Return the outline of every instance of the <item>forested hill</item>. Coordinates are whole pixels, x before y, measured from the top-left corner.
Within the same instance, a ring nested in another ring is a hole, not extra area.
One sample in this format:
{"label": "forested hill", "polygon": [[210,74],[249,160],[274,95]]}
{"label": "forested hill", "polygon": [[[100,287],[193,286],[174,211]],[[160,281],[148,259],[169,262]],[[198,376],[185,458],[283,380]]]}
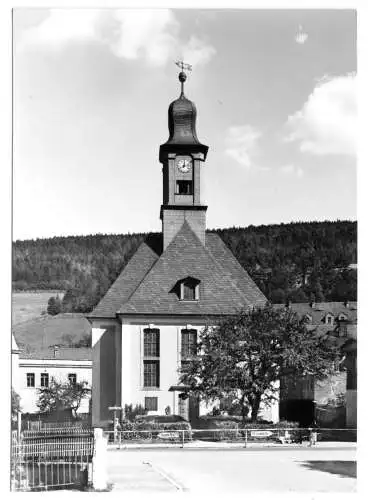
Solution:
{"label": "forested hill", "polygon": [[[211,231],[219,234],[264,293],[273,302],[293,301],[301,302],[313,299],[330,301],[356,300],[357,272],[349,265],[357,263],[357,223],[350,221],[293,223],[241,228],[231,228]],[[13,289],[23,290],[42,289],[58,289],[67,291],[63,299],[65,311],[89,311],[98,301],[125,266],[144,238],[146,234],[110,235],[75,236],[21,241],[13,243]]]}

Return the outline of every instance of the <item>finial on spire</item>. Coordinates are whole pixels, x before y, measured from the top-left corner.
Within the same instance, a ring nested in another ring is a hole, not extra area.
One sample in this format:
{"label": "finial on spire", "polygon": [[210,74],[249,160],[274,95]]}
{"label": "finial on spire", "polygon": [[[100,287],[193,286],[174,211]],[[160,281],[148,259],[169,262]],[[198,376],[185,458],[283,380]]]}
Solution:
{"label": "finial on spire", "polygon": [[188,71],[192,71],[192,65],[189,64],[179,60],[174,63],[179,67],[181,68],[181,72],[179,74],[179,80],[181,83],[181,95],[184,95],[184,83],[186,80],[187,76],[184,70]]}

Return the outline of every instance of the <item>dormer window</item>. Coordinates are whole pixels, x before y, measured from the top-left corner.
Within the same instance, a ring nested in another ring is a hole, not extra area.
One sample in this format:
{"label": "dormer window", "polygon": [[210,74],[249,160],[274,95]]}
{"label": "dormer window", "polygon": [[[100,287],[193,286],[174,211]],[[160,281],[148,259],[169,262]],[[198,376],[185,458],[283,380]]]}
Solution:
{"label": "dormer window", "polygon": [[189,277],[187,278],[186,278],[180,282],[180,300],[185,301],[198,301],[199,299],[199,285],[200,281],[194,278],[190,277]]}
{"label": "dormer window", "polygon": [[307,323],[311,323],[312,321],[312,316],[308,314],[305,314],[304,318]]}
{"label": "dormer window", "polygon": [[347,316],[345,314],[341,313],[340,313],[338,317],[338,320],[341,321],[345,321],[347,320]]}
{"label": "dormer window", "polygon": [[325,324],[327,324],[332,325],[334,321],[334,318],[332,314],[327,314],[325,317]]}

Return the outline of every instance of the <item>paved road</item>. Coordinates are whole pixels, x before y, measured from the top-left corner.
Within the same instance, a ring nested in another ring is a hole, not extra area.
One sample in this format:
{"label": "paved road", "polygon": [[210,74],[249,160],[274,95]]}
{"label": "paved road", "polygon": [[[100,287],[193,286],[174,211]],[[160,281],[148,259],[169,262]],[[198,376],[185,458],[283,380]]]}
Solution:
{"label": "paved road", "polygon": [[[308,448],[294,449],[277,449],[199,450],[181,449],[112,450],[108,452],[108,473],[110,481],[114,484],[113,491],[137,492],[186,491],[198,493],[241,492],[289,491],[294,492],[355,492],[357,479],[340,474],[344,470],[351,470],[356,459],[356,451],[354,447],[346,447],[338,449],[317,448],[312,449]],[[325,467],[332,472],[324,471]]]}

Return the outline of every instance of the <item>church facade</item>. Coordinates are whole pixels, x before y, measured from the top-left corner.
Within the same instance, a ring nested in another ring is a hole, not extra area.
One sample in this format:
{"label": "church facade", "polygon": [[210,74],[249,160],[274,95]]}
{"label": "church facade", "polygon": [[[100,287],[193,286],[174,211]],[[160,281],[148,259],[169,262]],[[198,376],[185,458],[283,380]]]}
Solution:
{"label": "church facade", "polygon": [[217,234],[206,232],[206,206],[202,203],[201,194],[202,172],[206,162],[208,147],[199,141],[196,131],[196,106],[184,94],[185,72],[178,74],[182,93],[168,108],[169,139],[160,146],[159,160],[162,165],[162,178],[163,194],[160,216],[162,223],[162,234],[146,238],[106,294],[88,317],[92,326],[93,364],[92,381],[92,422],[94,426],[106,426],[112,415],[108,407],[141,404],[151,413],[164,414],[166,410],[192,420],[202,411],[197,399],[183,397],[185,390],[179,383],[181,365],[190,361],[202,328],[225,315],[234,314],[242,308],[265,305],[265,297]]}

